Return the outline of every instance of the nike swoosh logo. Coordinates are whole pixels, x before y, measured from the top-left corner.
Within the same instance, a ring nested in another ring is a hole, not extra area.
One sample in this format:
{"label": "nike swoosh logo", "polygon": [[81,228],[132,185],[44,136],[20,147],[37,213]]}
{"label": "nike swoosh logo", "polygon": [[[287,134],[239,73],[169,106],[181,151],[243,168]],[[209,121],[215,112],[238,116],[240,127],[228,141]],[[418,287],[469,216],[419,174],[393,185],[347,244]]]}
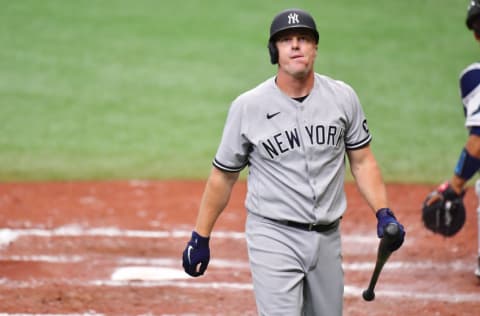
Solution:
{"label": "nike swoosh logo", "polygon": [[191,264],[191,260],[190,256],[191,250],[194,248],[190,245],[188,246],[187,255],[189,263],[190,264]]}
{"label": "nike swoosh logo", "polygon": [[277,115],[281,113],[279,112],[278,112],[271,114],[267,113],[266,116],[267,119],[270,119],[276,116]]}

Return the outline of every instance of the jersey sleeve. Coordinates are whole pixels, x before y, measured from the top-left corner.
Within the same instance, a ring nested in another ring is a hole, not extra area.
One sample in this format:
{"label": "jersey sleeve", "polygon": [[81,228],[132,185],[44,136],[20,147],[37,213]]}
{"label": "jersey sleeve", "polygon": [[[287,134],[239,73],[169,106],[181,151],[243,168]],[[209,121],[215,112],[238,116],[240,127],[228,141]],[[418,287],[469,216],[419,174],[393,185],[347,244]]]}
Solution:
{"label": "jersey sleeve", "polygon": [[221,141],[212,164],[216,167],[224,171],[231,172],[240,172],[248,163],[248,157],[250,144],[246,136],[246,123],[247,121],[244,116],[244,106],[236,99],[231,105],[228,113],[222,136]]}
{"label": "jersey sleeve", "polygon": [[465,126],[469,128],[476,126],[480,126],[480,63],[474,63],[466,68],[461,74],[459,82],[460,86],[460,91],[464,110],[465,118]]}
{"label": "jersey sleeve", "polygon": [[372,138],[367,125],[367,121],[362,107],[358,97],[354,90],[350,86],[346,85],[348,93],[348,98],[347,100],[348,104],[346,108],[347,110],[347,115],[348,123],[347,128],[345,132],[345,148],[348,150],[358,149],[363,147],[369,144]]}

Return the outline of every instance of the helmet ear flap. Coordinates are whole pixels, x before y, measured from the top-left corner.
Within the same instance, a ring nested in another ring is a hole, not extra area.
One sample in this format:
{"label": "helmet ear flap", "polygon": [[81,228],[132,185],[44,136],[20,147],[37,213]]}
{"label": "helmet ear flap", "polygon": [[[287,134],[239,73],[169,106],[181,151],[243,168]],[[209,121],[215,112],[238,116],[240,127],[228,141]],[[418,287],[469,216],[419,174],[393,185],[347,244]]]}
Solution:
{"label": "helmet ear flap", "polygon": [[269,51],[271,64],[277,64],[278,62],[278,50],[275,43],[273,41],[269,41],[268,45],[268,49]]}

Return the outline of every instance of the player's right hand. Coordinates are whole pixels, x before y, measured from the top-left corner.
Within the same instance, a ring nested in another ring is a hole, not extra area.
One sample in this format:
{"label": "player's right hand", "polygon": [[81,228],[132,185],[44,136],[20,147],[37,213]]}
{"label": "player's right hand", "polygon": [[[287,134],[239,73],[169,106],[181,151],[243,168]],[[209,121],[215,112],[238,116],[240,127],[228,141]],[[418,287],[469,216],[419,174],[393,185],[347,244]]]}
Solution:
{"label": "player's right hand", "polygon": [[185,249],[183,253],[183,267],[186,273],[193,277],[197,277],[203,275],[207,268],[210,258],[209,237],[205,237],[201,236],[196,232],[192,230],[192,236]]}

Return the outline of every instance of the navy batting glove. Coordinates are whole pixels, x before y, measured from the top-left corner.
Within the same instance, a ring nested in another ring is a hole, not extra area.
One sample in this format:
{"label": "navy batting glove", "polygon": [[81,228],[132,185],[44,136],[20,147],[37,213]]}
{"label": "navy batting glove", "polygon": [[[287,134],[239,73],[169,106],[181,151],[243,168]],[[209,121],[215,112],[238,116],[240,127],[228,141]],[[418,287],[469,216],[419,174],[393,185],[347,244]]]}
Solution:
{"label": "navy batting glove", "polygon": [[397,220],[392,211],[388,208],[381,208],[376,212],[376,216],[378,221],[377,226],[377,236],[381,239],[384,235],[384,230],[388,224],[392,223],[397,224],[400,230],[400,236],[390,244],[389,249],[390,251],[394,251],[401,247],[404,241],[405,235],[405,231],[403,226]]}
{"label": "navy batting glove", "polygon": [[183,267],[186,273],[193,277],[197,277],[204,274],[204,273],[207,268],[210,259],[209,238],[200,236],[196,231],[192,231],[192,236],[185,249],[183,253]]}

